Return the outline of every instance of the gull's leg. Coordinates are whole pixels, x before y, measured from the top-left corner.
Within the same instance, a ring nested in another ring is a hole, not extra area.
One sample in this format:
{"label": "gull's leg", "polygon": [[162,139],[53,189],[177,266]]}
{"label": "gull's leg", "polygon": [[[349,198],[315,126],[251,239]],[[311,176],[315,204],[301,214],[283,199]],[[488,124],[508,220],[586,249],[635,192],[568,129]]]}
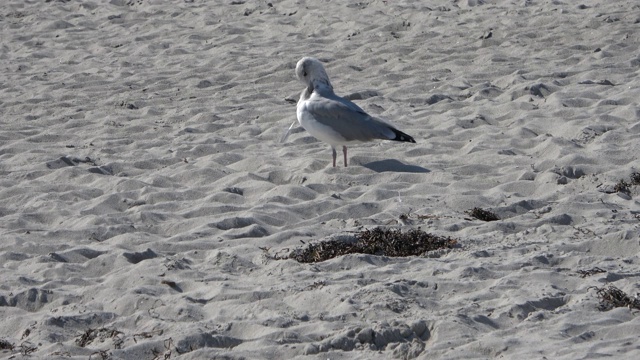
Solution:
{"label": "gull's leg", "polygon": [[347,147],[345,146],[343,146],[344,163],[344,166],[347,167]]}
{"label": "gull's leg", "polygon": [[332,146],[332,151],[333,163],[333,167],[336,167],[336,161],[337,155],[335,147]]}

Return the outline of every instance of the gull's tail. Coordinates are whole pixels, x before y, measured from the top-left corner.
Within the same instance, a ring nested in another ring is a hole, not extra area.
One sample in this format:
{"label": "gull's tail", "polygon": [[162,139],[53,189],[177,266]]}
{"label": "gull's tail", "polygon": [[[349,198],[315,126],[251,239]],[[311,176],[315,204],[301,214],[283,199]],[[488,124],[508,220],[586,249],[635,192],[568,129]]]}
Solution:
{"label": "gull's tail", "polygon": [[391,128],[390,130],[394,133],[395,137],[388,140],[405,142],[416,143],[415,139],[409,135],[396,129]]}

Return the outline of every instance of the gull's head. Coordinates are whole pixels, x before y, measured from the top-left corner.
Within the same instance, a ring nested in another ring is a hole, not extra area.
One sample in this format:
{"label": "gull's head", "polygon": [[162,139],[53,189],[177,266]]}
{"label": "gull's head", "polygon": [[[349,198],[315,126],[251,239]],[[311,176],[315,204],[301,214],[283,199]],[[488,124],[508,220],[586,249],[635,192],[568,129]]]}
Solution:
{"label": "gull's head", "polygon": [[332,88],[330,83],[329,78],[321,62],[315,58],[309,57],[305,57],[298,61],[296,68],[296,75],[298,79],[307,85],[312,90],[317,86],[321,84],[327,85],[330,88]]}

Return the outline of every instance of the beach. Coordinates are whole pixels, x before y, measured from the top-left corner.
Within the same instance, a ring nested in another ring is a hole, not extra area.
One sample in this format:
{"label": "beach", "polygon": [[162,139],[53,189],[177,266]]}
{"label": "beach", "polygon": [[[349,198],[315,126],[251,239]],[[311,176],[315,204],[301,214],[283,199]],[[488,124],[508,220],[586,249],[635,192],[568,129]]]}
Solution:
{"label": "beach", "polygon": [[[346,2],[330,1],[7,0],[0,15],[0,358],[58,359],[582,359],[602,357],[631,360],[640,357],[640,310],[629,306],[605,307],[602,294],[613,286],[636,300],[640,291],[640,7],[635,1],[539,1],[535,0],[391,1]],[[296,117],[296,103],[305,85],[296,79],[295,64],[306,55],[322,61],[337,94],[352,100],[369,114],[390,121],[417,143],[378,141],[349,147],[349,167],[331,165],[331,148],[297,125],[284,143],[279,140]],[[352,253],[316,263],[300,263],[289,256],[312,243],[352,238],[363,230],[376,228],[421,231],[456,240],[456,247],[403,257]],[[473,208],[493,212],[499,220],[485,222],[473,216]]]}

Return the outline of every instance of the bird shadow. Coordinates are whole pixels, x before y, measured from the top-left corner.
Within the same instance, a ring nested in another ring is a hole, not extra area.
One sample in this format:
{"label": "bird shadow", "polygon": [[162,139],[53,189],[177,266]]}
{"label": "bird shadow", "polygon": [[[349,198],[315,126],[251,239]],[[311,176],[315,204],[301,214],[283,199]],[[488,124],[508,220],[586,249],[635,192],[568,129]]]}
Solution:
{"label": "bird shadow", "polygon": [[431,171],[426,168],[414,165],[405,164],[397,160],[392,159],[383,160],[370,162],[362,165],[362,166],[370,169],[376,172],[393,172],[416,173],[428,173]]}

